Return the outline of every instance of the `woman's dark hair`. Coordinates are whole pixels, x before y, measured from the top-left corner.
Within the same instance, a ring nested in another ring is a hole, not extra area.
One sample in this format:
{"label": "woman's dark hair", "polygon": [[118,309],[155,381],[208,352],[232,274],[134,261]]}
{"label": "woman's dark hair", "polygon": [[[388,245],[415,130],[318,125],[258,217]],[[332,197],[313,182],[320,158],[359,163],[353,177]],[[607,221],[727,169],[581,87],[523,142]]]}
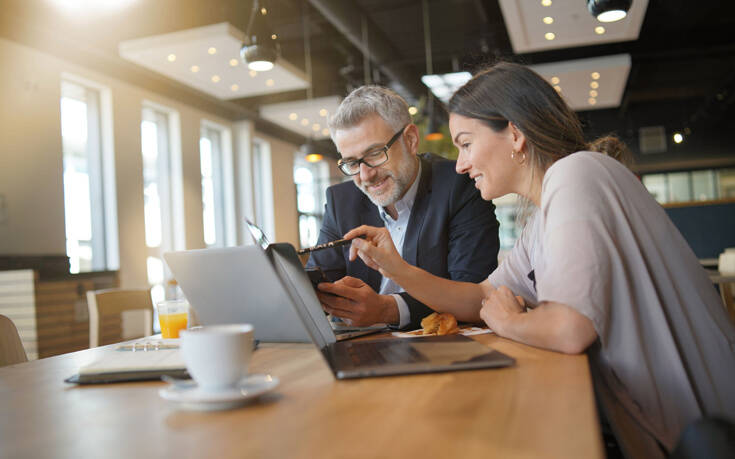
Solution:
{"label": "woman's dark hair", "polygon": [[504,130],[511,121],[526,137],[526,152],[532,165],[544,171],[557,160],[577,151],[592,149],[617,158],[624,156],[620,151],[627,150],[623,142],[612,135],[588,145],[585,141],[580,121],[574,112],[547,81],[527,67],[515,63],[501,62],[478,73],[455,93],[449,101],[448,112],[480,120],[497,132]]}

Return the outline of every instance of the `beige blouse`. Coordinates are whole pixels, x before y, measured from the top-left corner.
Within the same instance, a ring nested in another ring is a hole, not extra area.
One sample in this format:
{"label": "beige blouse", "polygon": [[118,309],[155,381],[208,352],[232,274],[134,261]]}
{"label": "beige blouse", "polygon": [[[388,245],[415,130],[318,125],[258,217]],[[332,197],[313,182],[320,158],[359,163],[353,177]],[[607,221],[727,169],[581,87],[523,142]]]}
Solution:
{"label": "beige blouse", "polygon": [[599,340],[588,350],[598,395],[617,435],[631,427],[619,425],[624,421],[636,423],[638,429],[671,451],[684,427],[690,422],[704,415],[720,415],[735,421],[735,328],[729,320],[713,285],[685,240],[637,177],[617,161],[599,153],[578,152],[556,162],[547,171],[543,180],[541,207],[528,223],[511,254],[488,278],[493,286],[505,285],[533,304],[548,301],[565,303],[593,321]]}

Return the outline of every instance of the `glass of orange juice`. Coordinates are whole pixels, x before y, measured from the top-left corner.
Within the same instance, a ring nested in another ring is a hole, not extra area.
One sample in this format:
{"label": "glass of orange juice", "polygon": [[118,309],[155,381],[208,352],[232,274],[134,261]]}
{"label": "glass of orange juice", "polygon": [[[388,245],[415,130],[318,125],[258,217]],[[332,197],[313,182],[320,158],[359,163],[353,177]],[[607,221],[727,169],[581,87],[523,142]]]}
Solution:
{"label": "glass of orange juice", "polygon": [[180,330],[186,329],[188,324],[189,304],[186,300],[166,300],[157,303],[157,308],[162,336],[162,338],[179,338],[179,334]]}

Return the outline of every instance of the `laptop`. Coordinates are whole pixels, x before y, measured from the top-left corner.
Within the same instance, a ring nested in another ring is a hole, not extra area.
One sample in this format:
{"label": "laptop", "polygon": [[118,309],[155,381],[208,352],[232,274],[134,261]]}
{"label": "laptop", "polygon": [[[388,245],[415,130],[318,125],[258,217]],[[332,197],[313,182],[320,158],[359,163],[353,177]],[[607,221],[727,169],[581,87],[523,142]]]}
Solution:
{"label": "laptop", "polygon": [[[202,249],[163,253],[164,258],[189,302],[196,310],[198,318],[203,325],[238,323],[250,323],[254,325],[255,339],[263,342],[310,342],[310,337],[296,312],[275,271],[269,258],[270,249],[263,250],[259,245]],[[380,331],[386,327],[371,327],[358,330],[346,328],[332,332],[335,339],[342,340]]]}
{"label": "laptop", "polygon": [[328,364],[336,379],[427,373],[502,367],[513,365],[515,360],[472,339],[461,335],[438,336],[414,338],[397,338],[351,341],[337,341],[326,318],[293,246],[286,243],[270,244],[269,257],[279,278],[306,330]]}
{"label": "laptop", "polygon": [[[338,317],[330,316],[332,320],[330,323],[333,330],[337,335],[339,339],[344,339],[356,337],[380,331],[385,331],[390,328],[385,324],[377,324],[370,326],[356,326],[342,322]],[[251,235],[255,243],[268,253],[271,249],[271,243],[261,228],[246,218],[245,221]],[[316,289],[316,283],[321,282],[332,282],[333,273],[328,276],[318,267],[311,271],[307,269],[306,271],[310,278],[312,284]],[[325,271],[331,272],[329,269]]]}

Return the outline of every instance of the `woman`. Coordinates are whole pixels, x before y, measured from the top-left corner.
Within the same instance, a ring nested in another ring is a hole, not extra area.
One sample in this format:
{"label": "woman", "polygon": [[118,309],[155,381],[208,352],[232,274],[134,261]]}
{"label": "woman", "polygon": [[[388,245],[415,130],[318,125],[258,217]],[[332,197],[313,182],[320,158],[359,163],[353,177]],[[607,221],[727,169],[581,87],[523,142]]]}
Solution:
{"label": "woman", "polygon": [[[367,236],[353,241],[349,253],[398,283],[411,295],[440,312],[452,312],[460,321],[484,322],[499,335],[534,346],[572,354],[588,352],[599,399],[621,445],[629,455],[663,456],[662,450],[671,451],[684,425],[704,415],[735,416],[735,332],[709,279],[686,242],[634,174],[616,160],[624,145],[612,138],[595,142],[606,154],[588,151],[578,118],[548,83],[528,68],[503,62],[475,76],[453,96],[449,103],[451,137],[459,150],[456,172],[470,174],[485,201],[516,192],[537,208],[509,257],[481,284],[455,282],[433,276],[404,262],[393,247],[389,233],[382,228],[358,227],[344,237]],[[522,303],[535,306],[526,311]]]}

